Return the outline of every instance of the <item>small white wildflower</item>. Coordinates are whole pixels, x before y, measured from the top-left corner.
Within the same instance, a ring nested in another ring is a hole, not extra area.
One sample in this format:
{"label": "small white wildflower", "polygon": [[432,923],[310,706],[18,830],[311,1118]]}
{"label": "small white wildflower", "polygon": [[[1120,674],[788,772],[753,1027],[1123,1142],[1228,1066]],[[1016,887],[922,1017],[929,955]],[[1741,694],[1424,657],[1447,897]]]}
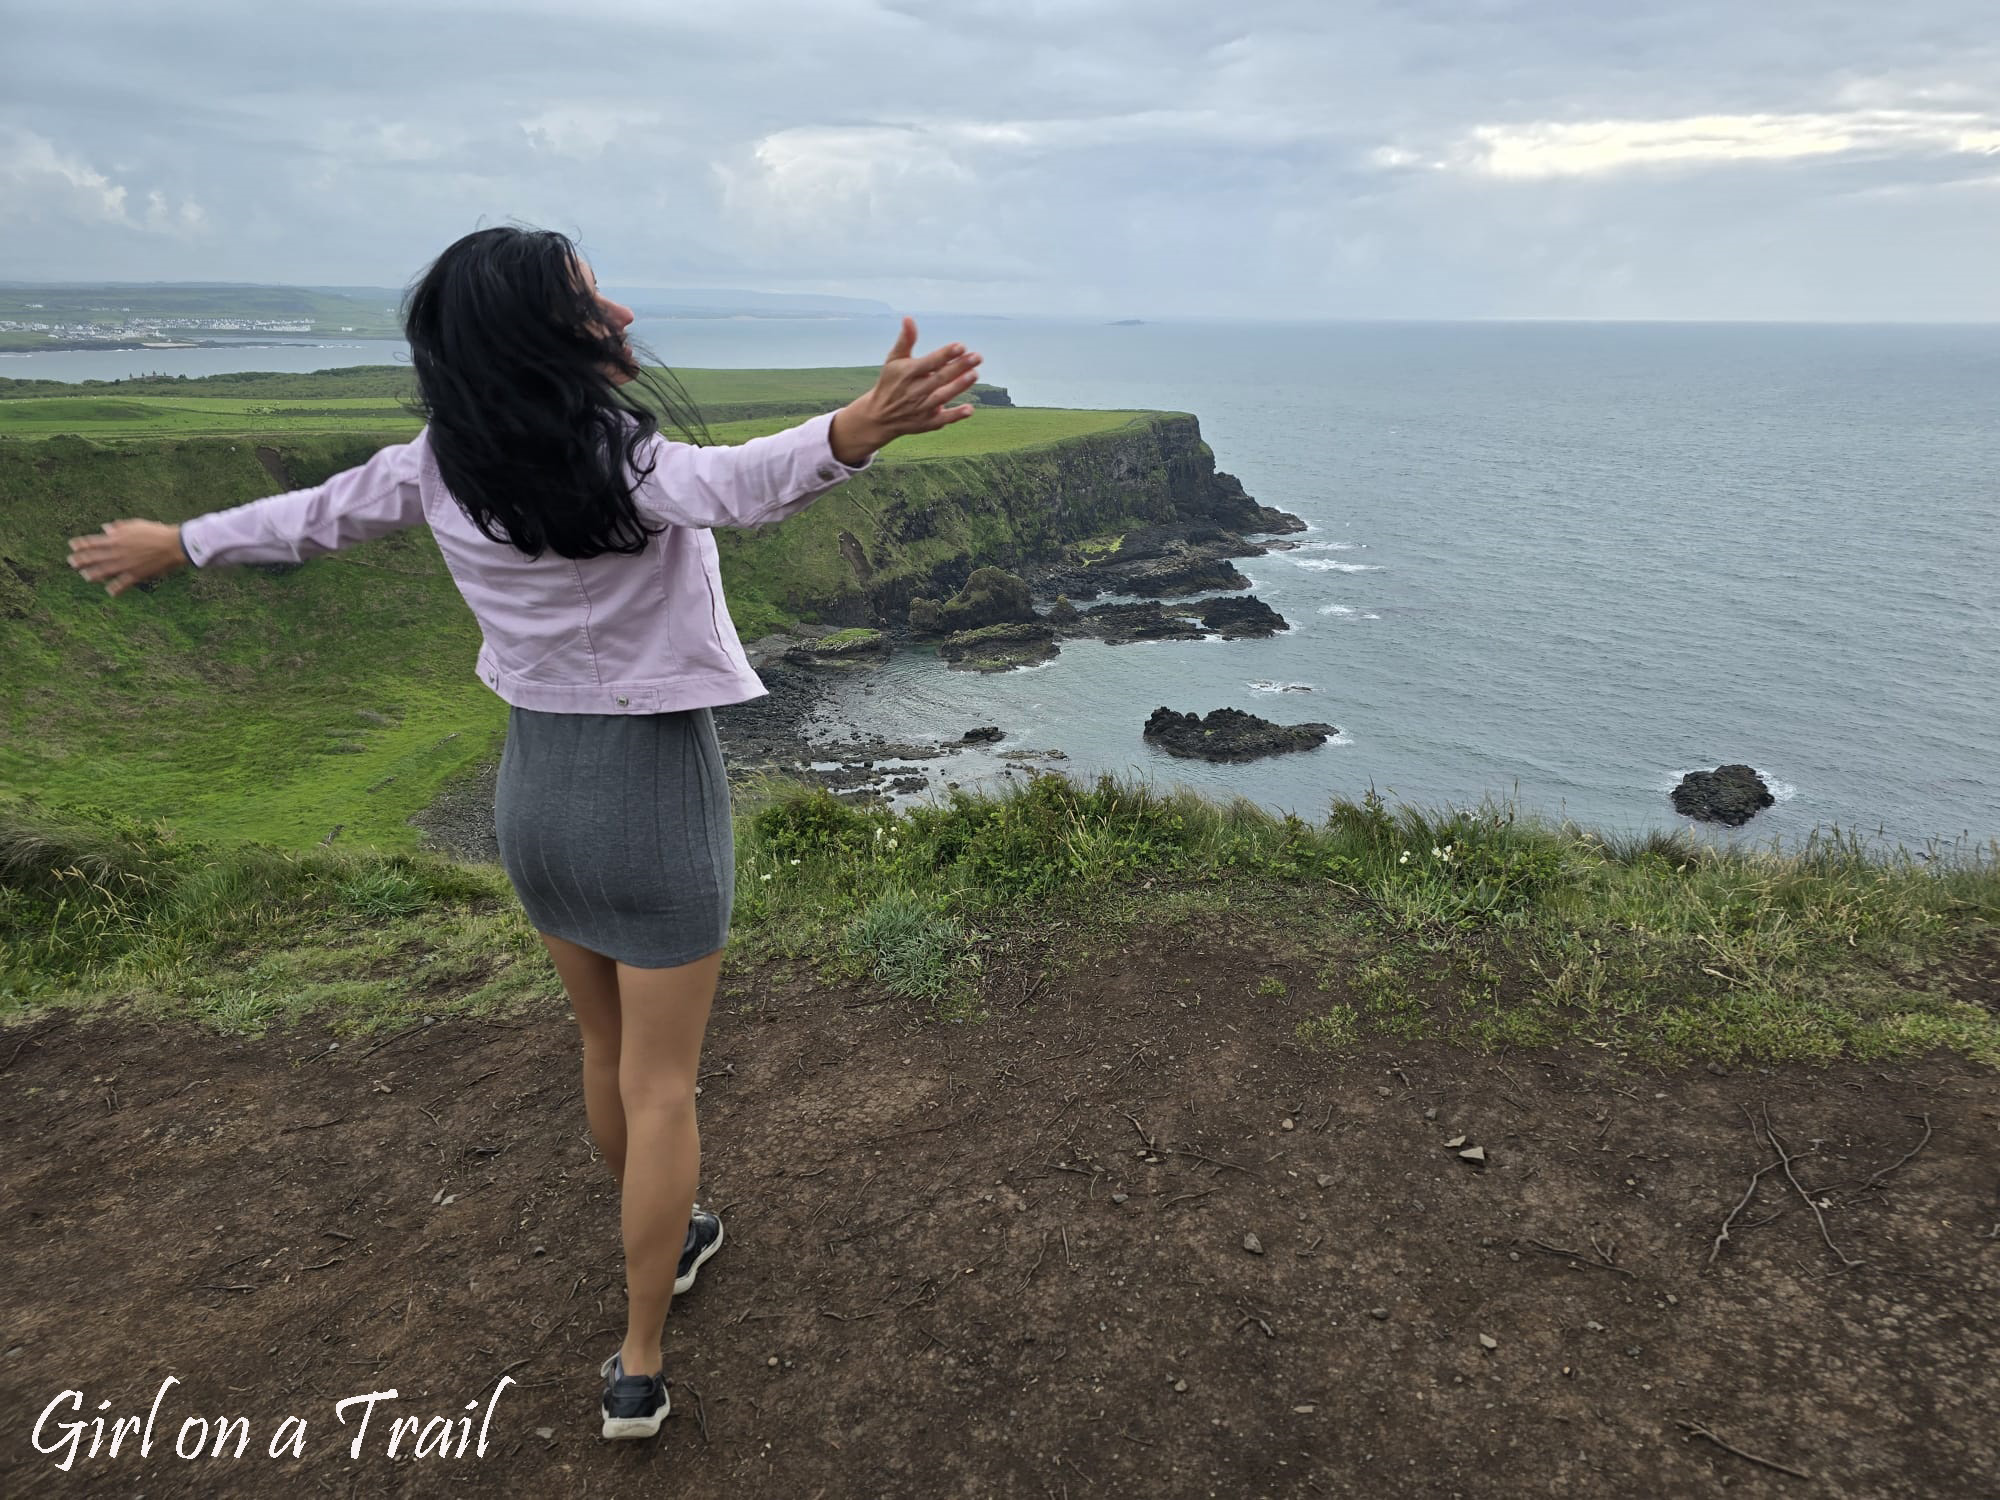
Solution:
{"label": "small white wildflower", "polygon": [[802,859],[795,858],[790,861],[790,864],[794,867],[802,866]]}
{"label": "small white wildflower", "polygon": [[1430,851],[1432,858],[1443,858],[1443,852],[1440,848],[1434,845]]}
{"label": "small white wildflower", "polygon": [[768,883],[773,877],[771,873],[766,873],[761,876],[761,880]]}
{"label": "small white wildflower", "polygon": [[886,847],[890,850],[895,850],[898,846],[898,841],[892,837],[888,839]]}
{"label": "small white wildflower", "polygon": [[884,836],[884,829],[878,824],[874,830],[874,839],[879,842]]}
{"label": "small white wildflower", "polygon": [[1403,851],[1399,859],[1399,865],[1407,865],[1411,857],[1410,851]]}

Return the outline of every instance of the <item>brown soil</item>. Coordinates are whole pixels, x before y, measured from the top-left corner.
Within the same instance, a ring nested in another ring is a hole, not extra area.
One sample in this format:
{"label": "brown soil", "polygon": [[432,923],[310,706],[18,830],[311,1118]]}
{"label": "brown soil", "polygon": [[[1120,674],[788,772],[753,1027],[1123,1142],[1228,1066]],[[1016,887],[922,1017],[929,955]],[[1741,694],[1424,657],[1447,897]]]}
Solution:
{"label": "brown soil", "polygon": [[[1414,1043],[1329,1061],[1293,1040],[1295,1024],[1323,1004],[1307,971],[1186,928],[1137,938],[1052,977],[1025,944],[990,956],[984,1024],[934,1024],[903,1003],[769,968],[729,967],[705,1059],[703,1201],[724,1213],[730,1239],[669,1320],[674,1414],[656,1441],[608,1446],[596,1436],[597,1369],[623,1325],[615,1203],[588,1146],[566,1020],[446,1021],[374,1044],[301,1031],[245,1043],[134,1021],[45,1019],[0,1035],[7,1200],[0,1259],[9,1293],[0,1353],[0,1494],[204,1495],[1205,1496],[1991,1496],[2000,1493],[1999,1077],[1949,1057],[1884,1067],[1631,1073],[1602,1053],[1499,1057]],[[141,1417],[170,1373],[151,1455],[81,1456],[66,1475],[29,1445],[34,1420],[62,1389]],[[484,1458],[386,1457],[387,1419],[483,1404],[505,1372]],[[1772,1151],[1754,1140],[1744,1112],[1767,1109],[1824,1210],[1830,1245],[1780,1170],[1767,1174],[1711,1269],[1716,1231]],[[176,1459],[173,1438],[189,1414],[247,1416],[252,1442],[243,1459]],[[393,1386],[356,1461],[332,1403]],[[303,1460],[264,1456],[285,1415],[308,1419]],[[1487,1152],[1481,1168],[1446,1147],[1460,1133]],[[1293,999],[1254,993],[1262,974],[1283,978]]]}

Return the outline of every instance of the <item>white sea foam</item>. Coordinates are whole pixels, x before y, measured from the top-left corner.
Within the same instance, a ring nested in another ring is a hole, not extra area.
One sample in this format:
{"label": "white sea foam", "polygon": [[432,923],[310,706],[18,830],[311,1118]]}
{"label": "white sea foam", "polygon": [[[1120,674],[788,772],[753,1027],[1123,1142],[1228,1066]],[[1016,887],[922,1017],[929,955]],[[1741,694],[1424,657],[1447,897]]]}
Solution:
{"label": "white sea foam", "polygon": [[1303,559],[1293,558],[1294,566],[1317,571],[1331,571],[1345,573],[1353,573],[1382,570],[1382,565],[1351,563],[1327,559]]}
{"label": "white sea foam", "polygon": [[1264,692],[1311,691],[1315,690],[1311,684],[1291,682],[1279,683],[1268,680],[1249,680],[1247,684],[1252,690]]}
{"label": "white sea foam", "polygon": [[1338,551],[1355,550],[1356,544],[1348,542],[1327,541],[1321,542],[1302,543],[1291,549],[1278,549],[1293,551]]}
{"label": "white sea foam", "polygon": [[1344,616],[1354,616],[1358,611],[1353,607],[1339,604],[1329,604],[1319,608],[1318,613],[1323,615]]}

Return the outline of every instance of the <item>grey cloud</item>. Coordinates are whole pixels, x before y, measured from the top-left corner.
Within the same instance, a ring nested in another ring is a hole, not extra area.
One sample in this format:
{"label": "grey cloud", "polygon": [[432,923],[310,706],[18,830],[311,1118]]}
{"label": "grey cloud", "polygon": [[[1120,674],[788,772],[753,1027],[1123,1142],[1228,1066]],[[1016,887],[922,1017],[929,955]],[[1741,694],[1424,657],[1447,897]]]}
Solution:
{"label": "grey cloud", "polygon": [[205,277],[395,284],[475,223],[519,218],[580,232],[609,284],[732,283],[947,302],[969,311],[1169,314],[1998,317],[2000,302],[1974,252],[2000,225],[2000,151],[1981,150],[1981,120],[2000,132],[2000,55],[1983,0],[1599,3],[1595,0],[1238,0],[968,0],[949,6],[863,0],[767,0],[756,9],[647,2],[585,21],[563,0],[209,4],[194,12],[120,0],[15,18],[0,69],[0,212],[28,231],[9,236],[0,276]]}

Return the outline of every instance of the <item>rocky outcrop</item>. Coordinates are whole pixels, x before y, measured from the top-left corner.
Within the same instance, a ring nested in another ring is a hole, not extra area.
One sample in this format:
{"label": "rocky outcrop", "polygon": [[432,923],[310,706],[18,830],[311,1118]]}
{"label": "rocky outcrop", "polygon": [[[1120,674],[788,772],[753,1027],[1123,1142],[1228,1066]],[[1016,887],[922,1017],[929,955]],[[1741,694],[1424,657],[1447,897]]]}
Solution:
{"label": "rocky outcrop", "polygon": [[[1218,471],[1193,416],[1158,412],[1116,428],[1036,447],[912,463],[884,461],[775,528],[714,531],[727,593],[740,627],[756,635],[809,614],[832,624],[923,628],[914,617],[913,600],[943,601],[963,590],[980,567],[996,566],[1022,577],[1037,591],[1085,599],[1144,580],[1142,587],[1161,593],[1244,587],[1225,569],[1201,570],[1195,565],[1262,550],[1243,534],[1304,530],[1303,521],[1253,501],[1234,478]],[[1141,544],[1077,588],[1042,585],[1036,570],[1084,561],[1068,549],[1077,541],[1121,533]],[[927,628],[936,631],[954,628],[941,618]],[[1154,530],[1164,538],[1156,547],[1146,542]],[[1161,565],[1148,571],[1130,565],[1149,561]]]}
{"label": "rocky outcrop", "polygon": [[1157,600],[1133,603],[1097,605],[1083,612],[1077,621],[1065,628],[1065,635],[1088,635],[1114,644],[1140,640],[1195,640],[1203,637],[1205,631],[1184,614],[1166,610]]}
{"label": "rocky outcrop", "polygon": [[1229,639],[1250,638],[1269,638],[1289,628],[1285,619],[1261,599],[1250,597],[1209,600],[1195,607],[1204,627]]}
{"label": "rocky outcrop", "polygon": [[1734,827],[1743,825],[1759,811],[1774,804],[1775,798],[1757,772],[1747,764],[1720,765],[1714,772],[1698,771],[1688,773],[1670,794],[1673,807],[1682,814],[1698,820],[1717,822]]}
{"label": "rocky outcrop", "polygon": [[1194,713],[1178,713],[1162,705],[1148,717],[1142,737],[1175,756],[1221,762],[1240,762],[1272,755],[1314,749],[1339,732],[1334,725],[1314,722],[1283,726],[1233,708],[1219,708],[1204,718]]}
{"label": "rocky outcrop", "polygon": [[875,665],[885,660],[893,653],[892,641],[880,631],[864,628],[853,628],[834,632],[815,640],[792,646],[784,652],[785,659],[795,664],[811,666],[836,666]]}
{"label": "rocky outcrop", "polygon": [[1170,606],[1155,600],[1097,605],[1079,613],[1063,599],[1045,617],[1063,638],[1092,637],[1114,645],[1139,640],[1194,640],[1218,633],[1226,638],[1265,638],[1290,629],[1283,617],[1254,595],[1237,598],[1211,600],[1192,605]]}
{"label": "rocky outcrop", "polygon": [[1031,622],[1036,619],[1028,585],[1022,578],[997,567],[987,566],[975,569],[959,593],[940,605],[937,614],[938,627],[947,632],[972,631],[999,624]]}
{"label": "rocky outcrop", "polygon": [[1053,627],[1043,621],[1005,622],[949,635],[938,645],[939,656],[950,665],[964,670],[1001,671],[1046,660],[1058,653]]}
{"label": "rocky outcrop", "polygon": [[1239,534],[1205,522],[1141,528],[1125,534],[1111,551],[1087,557],[1072,547],[1054,562],[1033,570],[1032,579],[1043,593],[1056,592],[1092,599],[1102,593],[1124,593],[1153,598],[1250,587],[1249,582],[1227,559],[1262,554],[1267,546],[1247,541]]}

